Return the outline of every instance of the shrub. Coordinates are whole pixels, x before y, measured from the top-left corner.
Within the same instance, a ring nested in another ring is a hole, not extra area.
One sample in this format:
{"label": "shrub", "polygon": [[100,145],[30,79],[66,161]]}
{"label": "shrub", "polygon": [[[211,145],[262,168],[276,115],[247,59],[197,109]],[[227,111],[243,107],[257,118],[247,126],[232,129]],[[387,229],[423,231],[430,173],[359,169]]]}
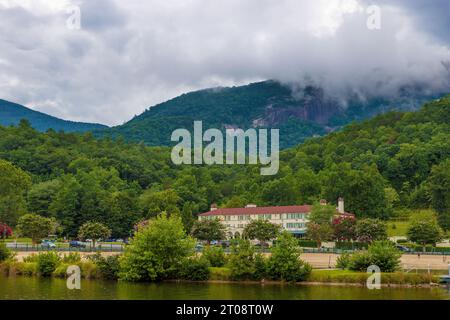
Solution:
{"label": "shrub", "polygon": [[79,253],[73,252],[74,253],[70,253],[63,256],[61,260],[63,262],[61,263],[73,264],[77,264],[81,261],[81,257]]}
{"label": "shrub", "polygon": [[152,220],[145,226],[139,229],[136,233],[130,244],[125,247],[125,252],[120,258],[120,267],[119,278],[123,280],[132,281],[153,281],[162,280],[173,277],[179,266],[182,261],[194,253],[195,240],[186,235],[181,219],[176,215],[167,216],[164,214]]}
{"label": "shrub", "polygon": [[408,243],[408,240],[406,239],[399,239],[395,242],[397,242],[397,244],[403,244]]}
{"label": "shrub", "polygon": [[37,269],[40,275],[45,276],[50,276],[55,270],[60,262],[60,258],[57,253],[51,252],[45,252],[47,253],[42,253],[38,255],[37,262]]}
{"label": "shrub", "polygon": [[368,267],[372,265],[371,257],[370,256],[367,251],[362,251],[364,252],[357,252],[351,255],[350,261],[349,261],[348,265],[348,269],[354,271],[366,271]]}
{"label": "shrub", "polygon": [[226,263],[226,257],[224,251],[222,247],[212,246],[206,246],[202,253],[203,257],[207,260],[212,267],[223,267]]}
{"label": "shrub", "polygon": [[337,258],[336,264],[336,268],[343,269],[348,269],[350,264],[351,256],[349,253],[345,253],[341,255]]}
{"label": "shrub", "polygon": [[399,269],[401,253],[398,249],[394,247],[393,243],[389,241],[377,241],[370,245],[367,251],[354,253],[350,258],[348,264],[348,269],[356,271],[366,271],[369,266],[374,265],[378,266],[382,272],[393,272]]}
{"label": "shrub", "polygon": [[120,269],[119,256],[117,255],[110,256],[106,257],[103,257],[98,253],[94,255],[89,257],[90,260],[94,262],[94,263],[97,267],[101,277],[104,279],[110,280],[114,280],[118,278],[118,274]]}
{"label": "shrub", "polygon": [[210,271],[209,270],[210,265],[208,260],[203,257],[193,257],[184,260],[181,264],[178,274],[179,278],[184,280],[199,281],[203,281],[208,280]]}
{"label": "shrub", "polygon": [[81,271],[81,276],[84,278],[89,279],[93,279],[100,278],[100,273],[98,269],[96,264],[89,260],[85,261],[83,261],[79,264]]}
{"label": "shrub", "polygon": [[337,249],[346,250],[363,249],[367,249],[368,245],[367,243],[361,242],[342,241],[340,241],[335,243],[335,248]]}
{"label": "shrub", "polygon": [[394,246],[392,242],[388,241],[377,241],[370,245],[368,249],[368,253],[370,256],[372,264],[378,266],[382,272],[393,272],[398,270],[400,266],[400,262],[401,252]]}
{"label": "shrub", "polygon": [[263,279],[267,277],[267,260],[261,253],[255,255],[255,271],[253,279],[256,280]]}
{"label": "shrub", "polygon": [[231,270],[228,268],[224,267],[220,268],[214,267],[210,267],[209,269],[210,275],[210,279],[213,280],[220,280],[227,281],[231,279]]}
{"label": "shrub", "polygon": [[23,262],[33,262],[37,263],[38,261],[38,255],[33,253],[33,254],[30,255],[22,258]]}
{"label": "shrub", "polygon": [[240,239],[240,240],[234,243],[231,248],[231,253],[229,259],[228,266],[231,272],[231,278],[235,280],[249,280],[255,278],[255,250],[253,245],[247,240]]}
{"label": "shrub", "polygon": [[29,263],[22,262],[20,273],[21,275],[28,276],[36,275],[38,271],[37,264],[36,262],[27,262]]}
{"label": "shrub", "polygon": [[300,247],[311,248],[317,248],[318,246],[318,245],[317,241],[311,240],[298,240],[298,243]]}
{"label": "shrub", "polygon": [[11,257],[11,252],[6,246],[4,243],[0,243],[0,262],[2,262],[6,260]]}
{"label": "shrub", "polygon": [[66,263],[62,262],[64,263],[59,264],[55,270],[52,275],[55,277],[60,278],[66,278],[67,276],[67,270],[69,266],[73,265],[73,263]]}
{"label": "shrub", "polygon": [[299,281],[305,280],[305,279],[311,271],[311,266],[299,259],[300,251],[295,238],[289,233],[285,231],[281,233],[277,240],[276,245],[272,250],[272,254],[267,261],[267,273],[268,277],[274,280]]}

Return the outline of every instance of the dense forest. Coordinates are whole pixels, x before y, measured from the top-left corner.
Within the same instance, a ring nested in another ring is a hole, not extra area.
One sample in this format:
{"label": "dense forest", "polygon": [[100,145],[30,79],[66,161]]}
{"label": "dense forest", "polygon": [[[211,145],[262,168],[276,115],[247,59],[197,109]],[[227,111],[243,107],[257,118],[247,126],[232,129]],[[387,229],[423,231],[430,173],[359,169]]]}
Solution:
{"label": "dense forest", "polygon": [[249,128],[278,128],[280,132],[280,145],[283,149],[295,146],[314,136],[321,136],[353,121],[359,121],[389,110],[416,110],[423,102],[431,99],[434,95],[426,94],[419,88],[402,88],[398,93],[396,98],[366,95],[363,93],[347,92],[338,97],[328,93],[323,88],[310,85],[303,86],[283,84],[276,81],[270,80],[237,87],[215,88],[187,93],[165,102],[152,107],[123,125],[95,132],[96,136],[123,137],[126,141],[143,142],[147,145],[154,146],[171,146],[170,135],[175,129],[182,128],[192,130],[194,121],[203,121],[205,130],[209,128],[217,128],[223,130],[227,128],[240,128],[245,130]]}
{"label": "dense forest", "polygon": [[56,218],[64,235],[75,236],[80,225],[93,220],[102,222],[112,229],[114,237],[128,236],[135,222],[162,212],[179,213],[186,219],[208,210],[212,202],[227,207],[243,206],[248,203],[260,205],[280,205],[313,203],[323,198],[333,203],[341,196],[345,198],[347,211],[355,213],[359,217],[377,217],[385,219],[392,217],[402,208],[433,208],[438,212],[440,224],[448,230],[450,225],[450,95],[426,104],[417,112],[390,112],[360,123],[355,123],[325,137],[313,138],[300,145],[282,152],[279,174],[272,176],[261,176],[258,166],[243,165],[225,166],[175,166],[170,159],[170,149],[165,147],[149,147],[143,144],[127,143],[120,139],[113,140],[109,138],[97,139],[90,133],[79,134],[58,132],[51,130],[41,133],[32,128],[27,121],[23,121],[16,127],[0,127],[0,221],[14,226],[20,215],[29,212]]}

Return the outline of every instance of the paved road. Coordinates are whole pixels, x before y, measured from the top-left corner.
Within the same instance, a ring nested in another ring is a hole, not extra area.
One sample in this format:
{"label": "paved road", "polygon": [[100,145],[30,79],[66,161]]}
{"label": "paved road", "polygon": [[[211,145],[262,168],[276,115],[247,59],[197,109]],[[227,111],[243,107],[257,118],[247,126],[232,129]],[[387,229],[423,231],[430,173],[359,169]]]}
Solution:
{"label": "paved road", "polygon": [[[450,256],[425,255],[421,255],[420,258],[416,255],[407,254],[401,257],[401,265],[403,269],[410,270],[418,269],[425,270],[429,268],[432,270],[447,270],[450,262]],[[322,253],[303,253],[300,258],[311,264],[315,268],[335,268],[336,260],[339,254]],[[27,256],[38,252],[17,252],[17,258],[20,260]],[[103,256],[115,255],[121,253],[115,252],[101,252]],[[94,253],[80,252],[81,256],[88,256]]]}

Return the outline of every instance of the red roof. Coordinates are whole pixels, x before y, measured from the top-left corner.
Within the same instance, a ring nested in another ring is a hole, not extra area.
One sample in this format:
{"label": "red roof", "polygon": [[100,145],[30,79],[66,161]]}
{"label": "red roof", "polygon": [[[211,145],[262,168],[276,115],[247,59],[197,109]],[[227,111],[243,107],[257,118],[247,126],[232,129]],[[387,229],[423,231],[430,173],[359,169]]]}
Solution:
{"label": "red roof", "polygon": [[308,205],[303,205],[301,206],[283,206],[261,207],[234,208],[219,208],[215,210],[200,214],[199,216],[230,215],[251,215],[270,214],[293,213],[310,213],[312,206]]}

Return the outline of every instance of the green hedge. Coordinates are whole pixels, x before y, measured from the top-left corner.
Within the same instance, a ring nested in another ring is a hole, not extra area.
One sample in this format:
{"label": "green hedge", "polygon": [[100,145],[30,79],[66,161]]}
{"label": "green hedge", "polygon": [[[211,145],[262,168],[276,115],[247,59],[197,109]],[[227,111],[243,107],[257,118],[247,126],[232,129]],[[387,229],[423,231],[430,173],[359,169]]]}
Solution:
{"label": "green hedge", "polygon": [[301,238],[298,242],[300,247],[312,248],[316,248],[318,247],[318,243],[316,241],[310,240],[302,240]]}
{"label": "green hedge", "polygon": [[[425,251],[428,252],[441,252],[443,253],[450,252],[450,247],[435,247],[428,245],[426,246],[425,247]],[[417,245],[414,247],[415,251],[419,252],[423,252],[423,246],[419,245]]]}
{"label": "green hedge", "polygon": [[[364,272],[359,272],[344,270],[313,270],[307,279],[307,281],[313,282],[336,283],[356,283],[365,284],[369,275]],[[430,282],[439,283],[439,277],[432,275],[431,276],[425,273],[413,273],[395,272],[393,273],[382,273],[381,278],[382,284],[403,284],[412,285],[429,284]]]}
{"label": "green hedge", "polygon": [[344,250],[361,249],[367,249],[368,245],[367,243],[358,242],[342,241],[340,242],[336,242],[335,244],[335,248],[338,249]]}

